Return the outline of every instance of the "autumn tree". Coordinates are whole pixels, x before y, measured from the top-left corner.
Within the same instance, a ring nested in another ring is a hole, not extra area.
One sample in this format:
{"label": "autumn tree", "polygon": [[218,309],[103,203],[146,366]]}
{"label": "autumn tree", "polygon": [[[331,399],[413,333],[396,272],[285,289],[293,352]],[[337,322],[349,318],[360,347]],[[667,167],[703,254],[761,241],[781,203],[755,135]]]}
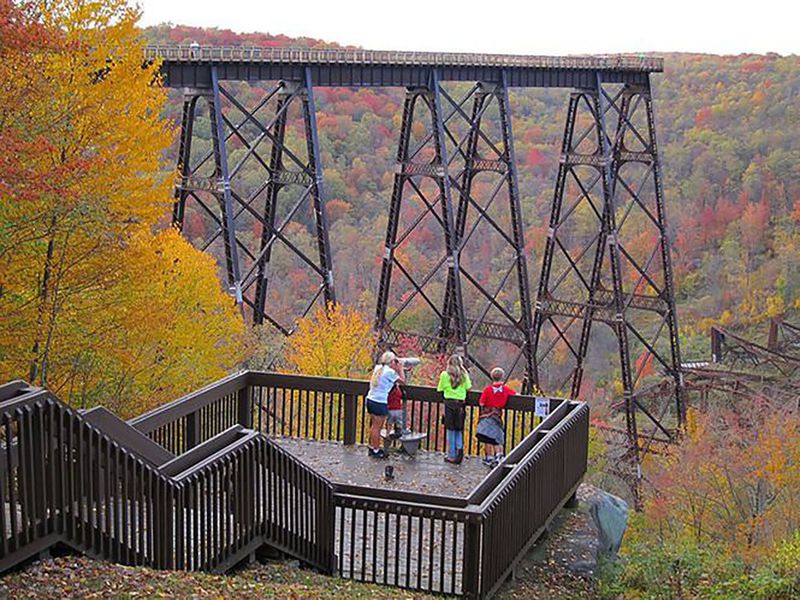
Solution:
{"label": "autumn tree", "polygon": [[[223,376],[239,363],[246,349],[243,337],[244,324],[227,293],[220,286],[214,258],[191,247],[175,230],[170,228],[153,235],[144,232],[132,237],[116,284],[109,292],[106,319],[118,325],[110,328],[96,353],[95,366],[89,369],[96,386],[102,386],[102,399],[120,413],[131,415],[138,414],[212,380]],[[71,383],[74,397],[78,381]]]}
{"label": "autumn tree", "polygon": [[4,148],[11,148],[13,169],[4,173],[0,193],[0,379],[20,377],[47,386],[68,399],[88,404],[107,402],[128,415],[223,374],[240,360],[243,324],[236,310],[220,289],[213,261],[201,256],[173,232],[159,232],[159,222],[170,206],[171,168],[164,158],[175,132],[161,116],[167,93],[158,85],[158,64],[143,65],[143,43],[136,25],[139,14],[124,1],[44,0],[16,3],[3,0],[0,38],[16,40],[1,46],[0,115]]}
{"label": "autumn tree", "polygon": [[335,304],[327,312],[322,308],[318,308],[313,314],[300,320],[296,332],[288,339],[286,360],[294,372],[312,375],[349,378],[367,378],[370,369],[375,337],[370,323],[365,315],[355,308],[347,308],[340,304]]}
{"label": "autumn tree", "polygon": [[622,550],[622,560],[608,567],[599,580],[604,597],[641,598],[645,597],[724,598],[794,598],[800,589],[800,461],[800,440],[796,414],[752,405],[746,410],[717,409],[703,413],[690,409],[685,439],[660,454],[648,454],[643,465],[646,484],[643,512],[632,514]]}

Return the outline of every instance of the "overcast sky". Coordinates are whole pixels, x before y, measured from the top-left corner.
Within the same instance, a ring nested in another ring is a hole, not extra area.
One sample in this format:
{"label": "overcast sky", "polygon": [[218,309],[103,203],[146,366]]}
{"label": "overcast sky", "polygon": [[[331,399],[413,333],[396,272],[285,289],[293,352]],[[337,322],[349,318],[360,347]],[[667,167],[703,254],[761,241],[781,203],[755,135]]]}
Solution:
{"label": "overcast sky", "polygon": [[457,0],[372,0],[133,0],[144,10],[142,25],[151,25],[166,22],[247,32],[257,31],[292,36],[305,36],[372,49],[451,51],[534,54],[561,54],[666,51],[683,51],[725,54],[776,52],[782,54],[800,54],[800,2],[796,0],[661,0],[632,2],[624,0]]}

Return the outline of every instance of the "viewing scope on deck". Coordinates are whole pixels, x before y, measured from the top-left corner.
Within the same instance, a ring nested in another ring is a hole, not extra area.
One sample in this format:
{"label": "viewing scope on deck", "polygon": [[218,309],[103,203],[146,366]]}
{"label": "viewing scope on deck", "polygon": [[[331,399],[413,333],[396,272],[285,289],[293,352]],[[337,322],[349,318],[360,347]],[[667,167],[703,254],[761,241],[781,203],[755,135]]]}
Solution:
{"label": "viewing scope on deck", "polygon": [[421,359],[417,357],[405,357],[401,358],[398,358],[399,362],[402,364],[405,369],[410,369],[420,364],[421,363]]}

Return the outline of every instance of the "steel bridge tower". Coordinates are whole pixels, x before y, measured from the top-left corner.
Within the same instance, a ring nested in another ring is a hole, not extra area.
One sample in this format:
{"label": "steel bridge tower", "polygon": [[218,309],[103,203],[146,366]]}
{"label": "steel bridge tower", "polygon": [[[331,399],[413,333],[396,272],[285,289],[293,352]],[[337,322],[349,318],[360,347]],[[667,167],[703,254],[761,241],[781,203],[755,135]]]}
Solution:
{"label": "steel bridge tower", "polygon": [[[650,83],[608,85],[599,73],[593,86],[575,90],[570,97],[534,315],[535,381],[547,389],[568,389],[572,397],[580,397],[590,344],[595,341],[594,323],[608,324],[619,355],[616,378],[621,388],[625,413],[626,459],[638,468],[641,455],[655,443],[672,442],[686,417],[667,221]],[[654,383],[656,371],[668,380]]]}
{"label": "steel bridge tower", "polygon": [[[269,323],[287,336],[292,332],[296,318],[307,314],[320,299],[327,305],[336,301],[335,295],[313,91],[309,70],[305,69],[300,80],[278,82],[250,109],[233,92],[220,84],[217,66],[206,67],[207,73],[190,87],[184,87],[178,170],[180,178],[176,186],[173,225],[184,231],[187,203],[191,203],[216,227],[195,243],[204,251],[222,243],[228,284],[238,304],[247,308],[254,324]],[[302,300],[294,314],[280,316],[269,312],[267,301],[273,254],[278,244],[310,273],[311,285],[301,291]],[[213,147],[199,156],[194,156],[195,126],[200,111],[198,106],[201,100],[206,105]],[[299,221],[303,208],[311,209],[311,223],[306,225],[315,240],[315,252],[310,252],[287,231]],[[291,111],[296,108],[304,131],[305,148],[292,147],[286,139],[287,123]],[[263,178],[254,186],[244,181],[242,168],[247,164],[257,164]],[[238,151],[231,158],[229,148],[236,142]],[[262,147],[268,147],[269,157],[264,156]]]}
{"label": "steel bridge tower", "polygon": [[[462,97],[454,98],[441,82],[439,71],[434,69],[430,86],[409,88],[405,98],[377,305],[376,322],[382,346],[394,346],[404,336],[420,339],[422,349],[429,352],[459,352],[488,377],[492,358],[471,351],[480,339],[489,339],[516,346],[509,373],[521,363],[528,382],[532,372],[530,295],[521,208],[505,75],[502,71],[498,81],[477,83]],[[426,216],[441,233],[443,252],[432,267],[416,275],[408,261],[400,258],[406,246],[414,244],[413,233],[426,225]],[[432,331],[426,334],[405,330],[402,324],[405,313],[416,299],[430,311]],[[492,282],[485,272],[479,272],[474,257],[479,243],[492,239],[492,269],[500,271],[499,281]],[[427,117],[421,138],[412,144],[412,126],[421,113]],[[414,202],[421,205],[419,212],[403,211],[403,205]],[[391,302],[393,288],[401,289],[402,302]],[[480,177],[484,183],[481,194],[474,182]],[[497,300],[502,295],[510,295],[511,302]],[[432,183],[428,192],[423,184],[426,180]]]}

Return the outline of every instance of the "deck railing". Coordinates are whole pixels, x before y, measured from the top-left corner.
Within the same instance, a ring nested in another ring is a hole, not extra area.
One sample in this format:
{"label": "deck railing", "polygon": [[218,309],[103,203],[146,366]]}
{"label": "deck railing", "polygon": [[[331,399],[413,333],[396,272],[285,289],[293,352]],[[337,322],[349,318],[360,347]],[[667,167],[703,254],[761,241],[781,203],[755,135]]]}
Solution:
{"label": "deck railing", "polygon": [[[46,390],[31,390],[0,403],[0,507],[0,572],[60,541],[86,554],[126,564],[172,569],[225,571],[267,542],[325,571],[332,570],[332,485],[257,431],[234,437],[221,450],[208,452],[198,444],[197,461],[173,460],[159,465],[147,464],[134,449],[123,447],[102,430],[91,425],[84,416],[64,404]],[[205,438],[209,443],[228,415],[225,399],[218,399],[198,411]],[[167,449],[184,448],[189,437],[183,420],[168,420],[151,431],[154,440],[165,440]]]}
{"label": "deck railing", "polygon": [[[263,544],[274,546],[329,574],[416,590],[478,598],[492,595],[559,509],[572,497],[585,471],[588,443],[588,407],[577,402],[551,398],[549,416],[535,425],[532,397],[511,397],[506,413],[508,456],[463,500],[407,491],[347,486],[329,482],[271,440],[272,435],[362,444],[368,434],[364,402],[368,382],[248,372],[234,375],[131,420],[129,424],[175,457],[155,465],[130,445],[131,436],[116,438],[44,390],[0,386],[0,522],[0,572],[60,541],[92,556],[129,564],[171,569],[226,571]],[[408,386],[409,408],[415,429],[428,432],[427,449],[441,450],[441,397],[431,388]],[[474,423],[478,394],[469,394],[467,423]],[[471,430],[465,439],[469,453],[476,453]]]}
{"label": "deck railing", "polygon": [[[132,425],[172,452],[180,453],[235,424],[240,423],[269,435],[302,438],[321,441],[338,441],[348,444],[365,444],[369,435],[369,422],[365,400],[369,385],[366,381],[257,372],[236,374],[132,420]],[[412,430],[428,434],[421,447],[426,450],[443,451],[445,436],[441,421],[444,414],[442,395],[429,387],[408,385],[406,389],[408,399],[406,406],[408,423]],[[534,427],[537,421],[531,397],[516,396],[509,399],[504,416],[506,435],[505,453],[510,452]],[[479,446],[474,434],[478,419],[478,392],[469,392],[467,397],[464,439],[466,455],[478,455]],[[554,410],[563,401],[554,397],[550,402],[550,410]]]}
{"label": "deck railing", "polygon": [[577,406],[565,402],[548,420],[541,429],[530,436],[514,450],[518,457],[513,456],[509,475],[494,488],[481,505],[482,525],[480,597],[491,596],[503,582],[517,561],[539,537],[558,510],[574,495],[586,469],[588,454],[588,441],[589,411],[586,405]]}
{"label": "deck railing", "polygon": [[[365,400],[369,385],[366,381],[260,373],[250,373],[248,381],[254,413],[253,427],[268,434],[361,444],[368,443],[369,423]],[[426,450],[444,451],[445,435],[442,423],[444,404],[441,394],[431,387],[408,385],[406,389],[407,398],[406,411],[408,424],[412,430],[428,434],[421,447]],[[511,398],[505,411],[506,443],[505,451],[509,452],[534,428],[536,420],[532,398],[519,396]],[[477,425],[479,392],[469,392],[467,397],[464,442],[466,455],[477,455],[479,450],[474,430]],[[551,399],[551,410],[561,403],[562,399]]]}

